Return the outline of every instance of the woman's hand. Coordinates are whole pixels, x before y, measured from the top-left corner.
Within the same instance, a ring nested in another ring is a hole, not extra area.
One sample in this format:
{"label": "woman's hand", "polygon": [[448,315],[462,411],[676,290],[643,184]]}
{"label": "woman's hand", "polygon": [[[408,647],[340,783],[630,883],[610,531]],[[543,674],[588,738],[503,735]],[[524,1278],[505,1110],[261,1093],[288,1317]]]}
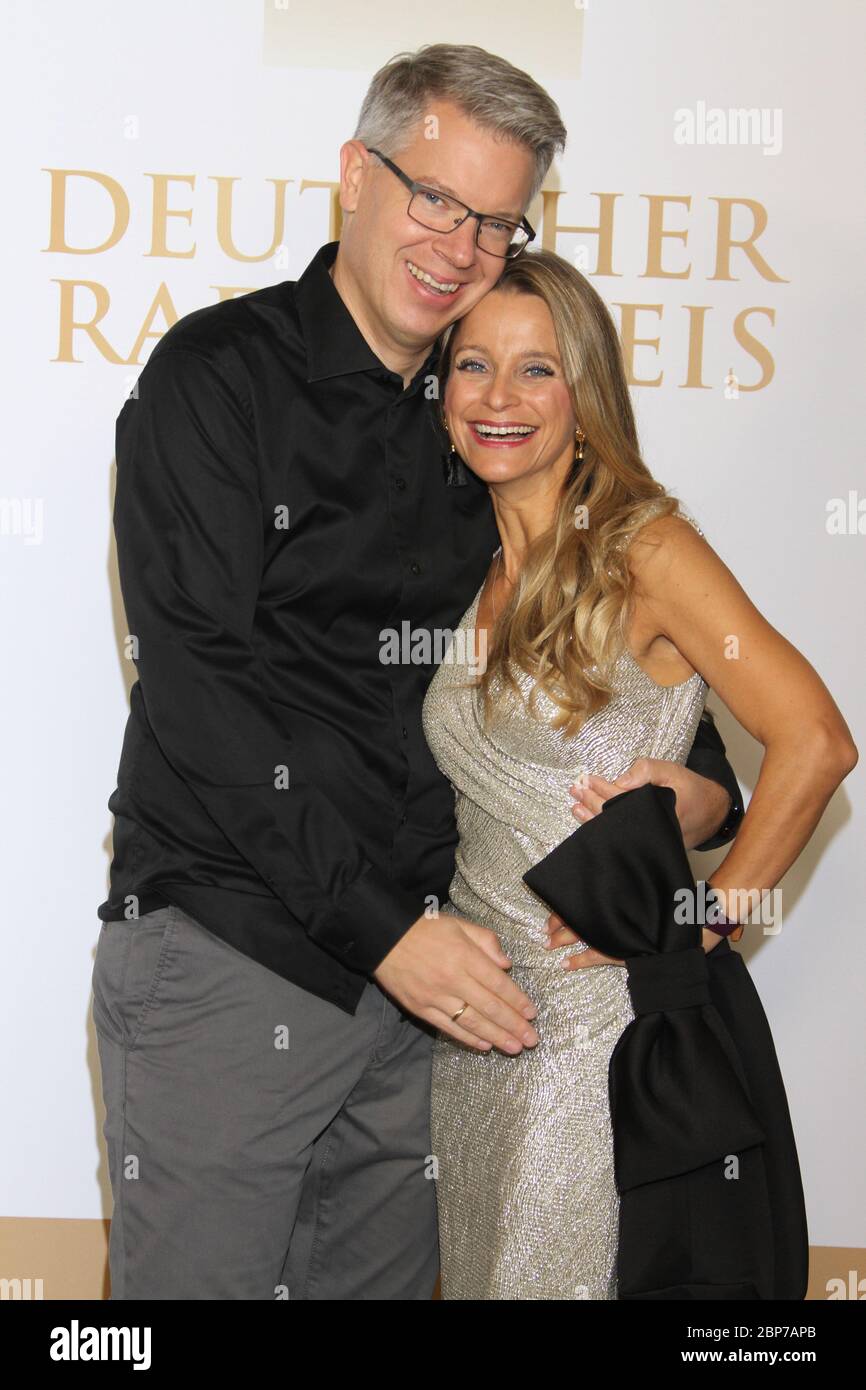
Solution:
{"label": "woman's hand", "polygon": [[675,807],[685,846],[690,849],[696,848],[714,835],[725,821],[730,811],[730,795],[720,784],[695,772],[681,764],[665,760],[642,758],[633,764],[613,782],[594,774],[587,774],[584,784],[574,783],[568,790],[573,799],[572,813],[582,824],[600,813],[606,800],[648,783],[671,788],[675,794]]}
{"label": "woman's hand", "polygon": [[[583,941],[557,914],[551,914],[547,921],[548,940],[544,948],[550,950]],[[589,946],[586,951],[565,958],[562,968],[569,970],[604,964],[625,965],[625,961],[606,956]],[[705,927],[702,930],[702,944],[705,954],[713,950],[724,939],[717,933]],[[738,940],[744,930],[741,926],[731,939]]]}
{"label": "woman's hand", "polygon": [[[566,945],[583,941],[557,914],[551,914],[547,921],[548,940],[545,946],[547,950],[556,949]],[[564,959],[562,968],[570,970],[592,966],[612,964],[622,966],[626,965],[624,961],[609,957],[588,946],[586,951]]]}

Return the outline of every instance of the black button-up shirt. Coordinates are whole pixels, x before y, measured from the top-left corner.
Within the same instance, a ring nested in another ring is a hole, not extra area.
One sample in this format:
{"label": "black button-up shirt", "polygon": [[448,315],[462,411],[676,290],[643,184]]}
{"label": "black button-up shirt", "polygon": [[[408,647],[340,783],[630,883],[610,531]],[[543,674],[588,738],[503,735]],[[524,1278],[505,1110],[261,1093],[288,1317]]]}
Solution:
{"label": "black button-up shirt", "polygon": [[[443,647],[483,581],[499,539],[487,488],[466,469],[455,476],[434,422],[435,348],[407,386],[367,345],[329,276],[339,243],[324,245],[297,282],[285,282],[187,315],[162,336],[117,420],[115,527],[120,578],[138,680],[133,687],[116,788],[108,803],[116,819],[109,896],[97,913],[111,921],[173,902],[244,954],[351,1014],[370,974],[433,898],[445,902],[454,868],[454,792],[436,766],[422,733],[421,704]],[[704,772],[737,787],[711,730],[703,738]],[[397,634],[403,660],[387,661],[389,630]],[[424,650],[418,632],[440,639]]]}

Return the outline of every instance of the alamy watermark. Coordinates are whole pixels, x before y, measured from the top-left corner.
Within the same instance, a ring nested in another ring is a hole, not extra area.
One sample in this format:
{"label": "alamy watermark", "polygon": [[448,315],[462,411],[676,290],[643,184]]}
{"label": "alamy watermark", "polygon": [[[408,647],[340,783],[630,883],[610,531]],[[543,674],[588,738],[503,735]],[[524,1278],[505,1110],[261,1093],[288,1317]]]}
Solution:
{"label": "alamy watermark", "polygon": [[22,537],[24,545],[41,545],[43,538],[43,499],[26,497],[22,498],[13,498],[1,497],[0,502],[0,536],[9,536]]}
{"label": "alamy watermark", "polygon": [[782,108],[732,108],[708,107],[705,101],[698,101],[694,108],[678,108],[674,113],[674,142],[680,145],[751,145],[761,147],[764,155],[778,155],[782,149]]}
{"label": "alamy watermark", "polygon": [[[762,925],[764,935],[780,934],[782,927],[782,889],[776,888],[772,890],[746,889],[725,890],[729,919],[745,925]],[[705,925],[710,928],[719,923],[722,911],[713,895],[712,884],[709,889],[702,880],[697,886],[697,892],[690,888],[677,889],[674,894],[675,907],[674,921],[682,925]]]}
{"label": "alamy watermark", "polygon": [[382,664],[425,665],[457,664],[466,666],[473,675],[486,671],[487,651],[487,629],[470,627],[454,629],[444,628],[413,628],[409,620],[404,620],[398,628],[383,628],[379,634],[380,644],[379,659]]}

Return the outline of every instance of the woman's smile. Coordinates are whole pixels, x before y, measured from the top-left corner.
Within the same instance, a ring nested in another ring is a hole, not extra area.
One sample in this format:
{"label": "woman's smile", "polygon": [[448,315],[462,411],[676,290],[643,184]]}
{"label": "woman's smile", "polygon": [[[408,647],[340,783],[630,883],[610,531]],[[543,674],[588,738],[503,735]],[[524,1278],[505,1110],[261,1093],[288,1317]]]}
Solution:
{"label": "woman's smile", "polygon": [[536,434],[539,427],[519,422],[486,420],[467,421],[470,432],[477,443],[484,447],[493,448],[517,448],[524,444]]}

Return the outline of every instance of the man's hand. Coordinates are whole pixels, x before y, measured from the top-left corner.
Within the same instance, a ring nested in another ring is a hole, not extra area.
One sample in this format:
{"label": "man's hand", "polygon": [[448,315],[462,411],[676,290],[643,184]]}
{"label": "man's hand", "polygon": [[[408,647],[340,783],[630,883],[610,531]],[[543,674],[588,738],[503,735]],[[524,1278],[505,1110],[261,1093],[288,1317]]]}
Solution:
{"label": "man's hand", "polygon": [[[511,962],[501,949],[495,932],[455,915],[445,914],[429,918],[423,915],[406,932],[373,972],[374,978],[407,1010],[459,1041],[485,1052],[492,1046],[512,1055],[538,1043],[538,1035],[526,1020],[537,1016],[535,1005],[504,972]],[[465,1004],[469,1005],[455,1023],[451,1016]]]}
{"label": "man's hand", "polygon": [[675,762],[645,758],[637,761],[612,783],[596,775],[588,775],[585,786],[572,785],[568,790],[576,802],[571,812],[580,822],[588,821],[601,811],[604,800],[648,783],[670,787],[675,793],[677,815],[686,848],[692,849],[714,836],[729,814],[731,803],[730,795],[719,783],[693,772],[685,766]]}

